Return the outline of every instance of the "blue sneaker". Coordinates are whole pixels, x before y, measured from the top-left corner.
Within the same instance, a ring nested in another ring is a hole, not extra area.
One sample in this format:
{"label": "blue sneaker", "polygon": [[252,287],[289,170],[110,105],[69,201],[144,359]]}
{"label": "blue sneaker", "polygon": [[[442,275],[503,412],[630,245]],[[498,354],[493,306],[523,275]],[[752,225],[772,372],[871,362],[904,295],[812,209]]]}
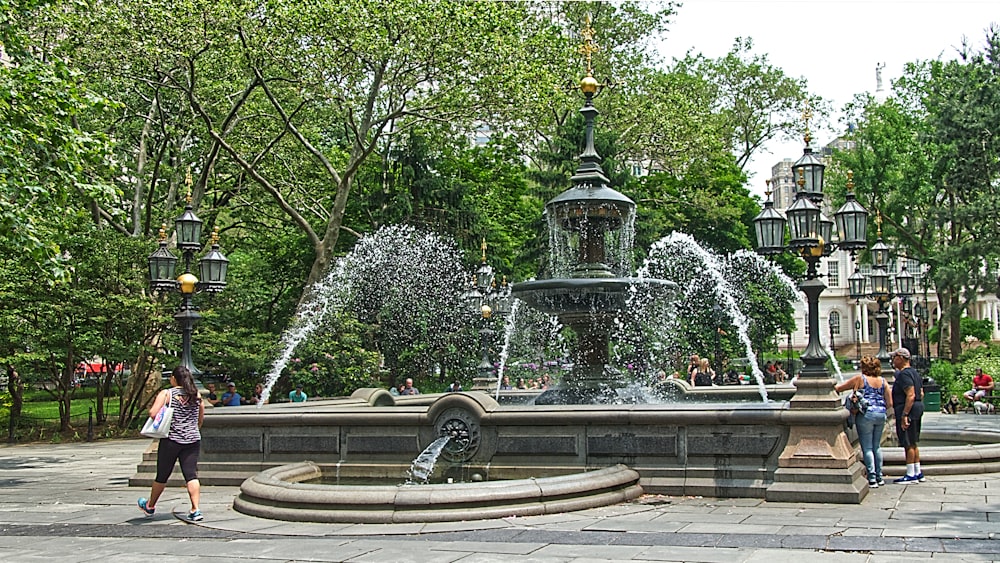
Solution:
{"label": "blue sneaker", "polygon": [[926,480],[925,476],[924,475],[921,470],[921,472],[916,475],[917,480],[920,482],[925,482]]}
{"label": "blue sneaker", "polygon": [[896,479],[892,482],[899,484],[904,484],[920,482],[918,476],[905,475],[905,476]]}
{"label": "blue sneaker", "polygon": [[140,497],[137,502],[138,506],[143,513],[146,517],[150,517],[154,516],[155,512],[155,507],[150,508],[147,505],[148,500],[144,497]]}
{"label": "blue sneaker", "polygon": [[193,522],[201,521],[203,520],[203,516],[199,509],[189,513],[186,520]]}

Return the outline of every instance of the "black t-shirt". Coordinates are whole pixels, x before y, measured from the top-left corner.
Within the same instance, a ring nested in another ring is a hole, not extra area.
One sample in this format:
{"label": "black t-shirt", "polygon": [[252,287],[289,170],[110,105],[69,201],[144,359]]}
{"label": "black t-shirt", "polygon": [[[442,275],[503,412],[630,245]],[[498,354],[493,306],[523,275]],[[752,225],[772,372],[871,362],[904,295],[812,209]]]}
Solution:
{"label": "black t-shirt", "polygon": [[902,413],[905,406],[906,392],[906,388],[913,387],[915,395],[914,401],[919,403],[922,399],[922,378],[914,367],[907,367],[895,374],[895,381],[892,387],[892,397],[894,410],[898,413]]}

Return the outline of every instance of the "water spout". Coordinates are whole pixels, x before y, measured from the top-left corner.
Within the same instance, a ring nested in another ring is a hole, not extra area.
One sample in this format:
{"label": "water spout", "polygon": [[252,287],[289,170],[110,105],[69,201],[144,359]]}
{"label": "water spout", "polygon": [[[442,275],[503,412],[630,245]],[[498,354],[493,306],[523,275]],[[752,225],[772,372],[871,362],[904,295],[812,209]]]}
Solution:
{"label": "water spout", "polygon": [[407,484],[427,484],[433,472],[436,462],[447,443],[451,440],[451,436],[442,436],[426,447],[422,453],[417,456],[412,463],[407,475]]}

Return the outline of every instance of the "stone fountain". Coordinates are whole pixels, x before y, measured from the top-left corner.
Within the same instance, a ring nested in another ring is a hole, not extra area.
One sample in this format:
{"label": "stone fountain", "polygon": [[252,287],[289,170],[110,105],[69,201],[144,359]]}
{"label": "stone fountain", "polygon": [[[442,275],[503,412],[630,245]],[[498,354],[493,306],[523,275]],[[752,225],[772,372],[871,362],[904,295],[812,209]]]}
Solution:
{"label": "stone fountain", "polygon": [[[210,410],[202,427],[201,483],[242,486],[234,508],[261,517],[320,522],[392,522],[437,521],[548,513],[628,501],[641,493],[764,498],[768,500],[859,503],[868,492],[862,464],[842,427],[847,412],[835,405],[794,405],[793,387],[773,388],[768,401],[716,402],[711,397],[731,394],[725,387],[706,391],[710,402],[602,403],[623,380],[609,360],[611,326],[639,289],[660,295],[673,289],[670,282],[629,277],[632,224],[636,204],[610,187],[592,142],[597,111],[591,102],[601,87],[589,72],[579,85],[585,97],[586,145],[571,187],[545,205],[554,249],[553,278],[515,284],[513,294],[532,307],[555,316],[577,336],[573,369],[560,389],[542,394],[533,405],[500,405],[493,397],[480,392],[395,396],[383,389],[359,389],[349,398]],[[447,436],[434,471],[446,483],[423,485],[335,485],[302,482],[316,476],[328,481],[351,476],[402,481],[415,456]],[[147,486],[155,473],[155,441],[129,483]]]}
{"label": "stone fountain", "polygon": [[622,313],[637,286],[665,293],[674,285],[666,280],[623,278],[630,268],[631,245],[636,203],[611,187],[594,146],[594,128],[598,111],[592,104],[602,85],[589,73],[579,85],[586,99],[581,112],[585,119],[585,147],[575,174],[570,178],[574,185],[548,202],[545,207],[550,233],[553,272],[557,277],[514,284],[511,293],[533,308],[554,316],[576,334],[574,365],[559,389],[549,390],[536,400],[536,404],[577,404],[606,402],[612,391],[626,383],[609,361],[610,334],[615,317]]}

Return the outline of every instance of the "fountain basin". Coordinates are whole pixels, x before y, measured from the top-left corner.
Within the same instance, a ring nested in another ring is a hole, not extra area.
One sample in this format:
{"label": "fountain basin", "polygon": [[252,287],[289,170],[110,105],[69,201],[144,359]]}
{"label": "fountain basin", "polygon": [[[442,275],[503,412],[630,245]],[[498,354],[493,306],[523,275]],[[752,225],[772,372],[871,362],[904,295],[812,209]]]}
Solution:
{"label": "fountain basin", "polygon": [[459,521],[552,514],[610,505],[632,500],[643,494],[638,473],[621,464],[599,470],[550,477],[471,483],[417,485],[333,485],[307,484],[300,481],[320,478],[335,471],[337,467],[305,461],[269,469],[244,480],[233,508],[244,514],[277,520],[330,523],[398,523]]}
{"label": "fountain basin", "polygon": [[635,278],[558,278],[529,281],[512,284],[512,295],[524,301],[531,307],[544,313],[561,317],[568,315],[615,313],[624,309],[631,288],[638,286],[654,288],[664,292],[675,290],[677,285],[667,280]]}

